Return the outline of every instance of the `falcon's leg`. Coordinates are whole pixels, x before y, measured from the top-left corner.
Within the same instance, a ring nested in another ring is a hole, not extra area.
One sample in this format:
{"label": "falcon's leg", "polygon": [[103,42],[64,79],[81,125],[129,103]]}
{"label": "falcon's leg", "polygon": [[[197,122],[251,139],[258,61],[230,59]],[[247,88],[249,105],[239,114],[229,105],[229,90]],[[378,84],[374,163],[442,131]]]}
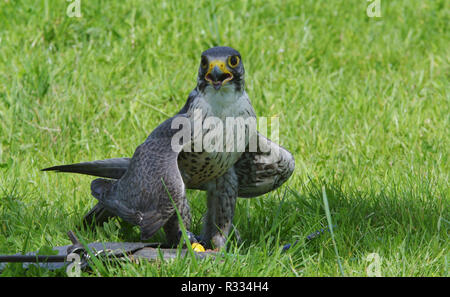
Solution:
{"label": "falcon's leg", "polygon": [[[166,223],[163,228],[165,233],[168,244],[174,246],[178,244],[180,240],[180,235],[181,230],[177,214],[175,212]],[[188,204],[187,199],[182,199],[181,205],[176,205],[179,211],[184,225],[187,231],[191,230],[190,229],[191,219],[190,209]]]}
{"label": "falcon's leg", "polygon": [[233,167],[232,167],[223,175],[214,180],[210,181],[206,186],[207,190],[207,210],[202,233],[202,240],[208,244],[210,242],[217,248],[224,247],[229,233],[232,226],[232,222],[233,218],[238,190],[238,179]]}

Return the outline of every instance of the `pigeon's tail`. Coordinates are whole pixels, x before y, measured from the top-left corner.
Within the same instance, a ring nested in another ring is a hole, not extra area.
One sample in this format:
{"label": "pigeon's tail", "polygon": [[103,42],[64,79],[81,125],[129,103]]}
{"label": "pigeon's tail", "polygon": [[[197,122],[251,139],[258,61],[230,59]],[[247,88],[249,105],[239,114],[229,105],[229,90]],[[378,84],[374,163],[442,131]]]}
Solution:
{"label": "pigeon's tail", "polygon": [[146,213],[139,216],[139,220],[138,224],[140,228],[141,232],[141,240],[145,241],[152,237],[165,223],[166,222],[162,217],[160,213],[156,211],[151,211]]}
{"label": "pigeon's tail", "polygon": [[128,168],[130,162],[130,158],[115,158],[111,159],[101,160],[96,161],[79,163],[67,165],[54,166],[47,168],[41,170],[43,171],[50,171],[65,172],[76,173],[109,178],[117,179],[121,178]]}
{"label": "pigeon's tail", "polygon": [[100,202],[95,205],[84,217],[83,221],[85,225],[90,226],[94,224],[101,225],[109,219],[115,216],[112,212],[107,209],[101,202],[103,193],[108,192],[115,181],[111,179],[107,180],[107,179],[100,178],[92,181],[91,186],[91,193],[94,197],[100,201]]}
{"label": "pigeon's tail", "polygon": [[100,225],[100,226],[111,218],[115,217],[115,215],[113,214],[104,207],[101,203],[97,203],[84,217],[83,222],[85,226]]}

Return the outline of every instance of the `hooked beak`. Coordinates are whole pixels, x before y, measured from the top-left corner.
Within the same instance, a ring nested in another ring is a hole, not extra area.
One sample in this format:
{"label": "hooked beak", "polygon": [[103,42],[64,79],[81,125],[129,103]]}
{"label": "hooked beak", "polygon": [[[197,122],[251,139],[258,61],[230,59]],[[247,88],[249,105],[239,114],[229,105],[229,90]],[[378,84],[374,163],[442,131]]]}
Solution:
{"label": "hooked beak", "polygon": [[205,76],[205,80],[206,80],[211,83],[215,90],[219,90],[226,82],[230,81],[233,77],[233,76],[229,70],[225,68],[225,63],[222,61],[212,61],[209,66],[209,69]]}

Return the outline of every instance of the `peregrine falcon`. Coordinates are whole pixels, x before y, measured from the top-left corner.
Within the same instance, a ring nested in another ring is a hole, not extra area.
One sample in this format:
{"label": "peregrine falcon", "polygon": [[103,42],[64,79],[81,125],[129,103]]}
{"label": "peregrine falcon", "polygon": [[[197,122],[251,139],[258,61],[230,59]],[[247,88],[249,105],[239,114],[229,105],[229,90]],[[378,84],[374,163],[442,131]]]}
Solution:
{"label": "peregrine falcon", "polygon": [[[204,130],[204,124],[212,117],[224,122],[228,118],[257,119],[245,89],[244,80],[244,66],[240,52],[230,47],[214,47],[202,52],[198,74],[197,85],[189,95],[186,104],[176,115],[160,124],[136,150],[132,158],[118,158],[50,167],[42,171],[71,172],[101,177],[91,182],[91,193],[99,201],[84,218],[87,223],[101,223],[111,217],[117,216],[130,223],[140,227],[142,240],[146,240],[163,227],[168,243],[177,244],[180,239],[180,226],[176,211],[177,209],[187,230],[190,230],[190,210],[185,192],[185,188],[203,190],[207,192],[207,210],[201,235],[202,241],[217,248],[224,247],[230,231],[237,197],[249,198],[259,196],[277,188],[291,176],[295,165],[294,158],[290,152],[256,132],[256,148],[251,151],[249,133],[245,134],[243,150],[218,148],[214,151],[196,147],[198,139],[203,140],[209,135]],[[185,135],[182,144],[174,140],[175,136],[181,132],[182,128],[178,123],[192,123],[194,132]],[[195,128],[200,120],[200,129]],[[244,127],[248,133],[248,126]]]}

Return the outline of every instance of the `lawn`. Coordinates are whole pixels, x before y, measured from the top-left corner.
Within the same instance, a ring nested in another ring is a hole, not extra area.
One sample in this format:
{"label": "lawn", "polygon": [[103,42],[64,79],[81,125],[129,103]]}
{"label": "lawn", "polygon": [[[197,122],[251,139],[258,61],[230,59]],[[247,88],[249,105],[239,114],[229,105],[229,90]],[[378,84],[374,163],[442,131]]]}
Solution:
{"label": "lawn", "polygon": [[[374,271],[383,276],[448,276],[450,212],[449,201],[450,5],[446,0],[426,1],[415,0],[395,1],[380,0],[381,17],[369,17],[365,9],[372,3],[365,0],[337,1],[211,1],[81,1],[81,17],[68,17],[67,9],[71,2],[51,0],[31,1],[0,0],[0,255],[37,250],[43,247],[70,244],[65,232],[72,230],[85,241],[139,241],[139,230],[116,219],[92,231],[79,227],[82,216],[96,203],[90,194],[91,177],[72,174],[53,174],[39,171],[47,166],[118,157],[128,157],[156,126],[180,109],[195,86],[201,51],[216,45],[229,45],[240,51],[246,70],[246,89],[258,116],[279,117],[279,142],[294,154],[297,165],[293,176],[278,190],[258,198],[238,200],[234,222],[242,238],[241,244],[232,239],[228,252],[235,254],[197,263],[189,258],[153,263],[111,263],[82,273],[86,276],[368,276]],[[187,191],[192,211],[193,231],[199,233],[206,205],[204,192]],[[65,275],[64,271],[51,272],[37,269],[24,271],[10,264],[3,275]],[[305,236],[328,226],[324,195],[327,199],[334,232],[334,241],[329,231],[309,241]],[[281,246],[298,240],[298,244],[282,254]],[[164,233],[160,231],[151,241],[164,240]]]}

